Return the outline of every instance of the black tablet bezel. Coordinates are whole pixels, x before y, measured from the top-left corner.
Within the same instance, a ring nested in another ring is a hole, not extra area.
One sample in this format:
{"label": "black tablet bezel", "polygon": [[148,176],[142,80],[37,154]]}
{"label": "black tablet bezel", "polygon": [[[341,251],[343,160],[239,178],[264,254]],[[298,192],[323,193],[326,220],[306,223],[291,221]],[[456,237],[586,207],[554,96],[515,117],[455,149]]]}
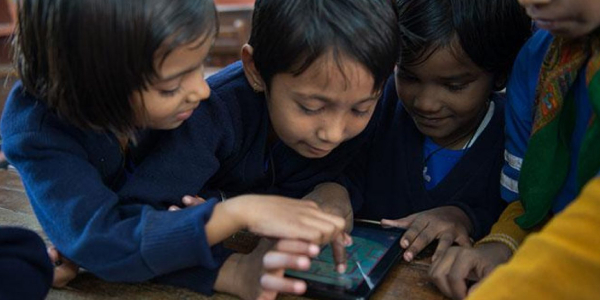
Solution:
{"label": "black tablet bezel", "polygon": [[[373,284],[373,289],[369,288],[368,283],[364,281],[354,290],[346,290],[339,286],[319,282],[305,279],[299,278],[307,283],[307,291],[304,296],[322,299],[342,300],[351,299],[367,299],[380,284],[393,265],[398,261],[404,250],[400,247],[399,243],[402,233],[406,230],[398,228],[384,228],[380,225],[354,222],[354,226],[390,232],[390,231],[400,233],[399,237],[392,245],[386,253],[371,271],[369,275]],[[294,277],[291,274],[285,276]]]}

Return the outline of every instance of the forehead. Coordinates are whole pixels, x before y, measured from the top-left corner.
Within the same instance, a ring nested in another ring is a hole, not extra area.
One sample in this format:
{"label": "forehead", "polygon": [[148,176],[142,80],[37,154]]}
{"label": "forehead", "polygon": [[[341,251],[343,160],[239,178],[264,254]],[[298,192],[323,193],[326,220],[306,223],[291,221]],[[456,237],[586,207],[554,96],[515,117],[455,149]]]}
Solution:
{"label": "forehead", "polygon": [[427,54],[428,58],[424,61],[416,65],[408,66],[401,66],[401,68],[424,77],[451,77],[460,74],[477,74],[483,72],[483,70],[470,60],[470,59],[460,46],[453,43],[455,45],[449,46],[441,47]]}
{"label": "forehead", "polygon": [[214,38],[212,37],[202,36],[194,41],[178,46],[165,56],[164,49],[159,49],[156,54],[154,59],[157,66],[157,70],[161,78],[167,78],[177,74],[183,71],[190,66],[196,66],[202,63],[207,55],[212,45]]}
{"label": "forehead", "polygon": [[374,78],[370,71],[363,65],[356,60],[349,57],[343,54],[334,54],[332,50],[320,56],[303,72],[297,75],[285,73],[280,74],[282,79],[285,79],[286,83],[303,89],[334,93],[341,92],[346,92],[352,90],[367,90],[370,94],[374,88]]}

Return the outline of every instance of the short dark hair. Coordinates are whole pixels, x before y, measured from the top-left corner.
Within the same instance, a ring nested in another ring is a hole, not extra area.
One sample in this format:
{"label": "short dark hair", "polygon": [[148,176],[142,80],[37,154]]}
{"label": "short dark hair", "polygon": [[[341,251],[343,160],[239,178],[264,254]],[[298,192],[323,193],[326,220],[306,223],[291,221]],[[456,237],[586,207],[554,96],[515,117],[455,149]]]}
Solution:
{"label": "short dark hair", "polygon": [[400,50],[399,33],[397,26],[397,11],[393,0],[256,0],[252,28],[249,44],[254,48],[253,57],[256,66],[268,89],[275,74],[282,73],[302,74],[317,58],[331,50],[335,60],[340,66],[340,55],[344,55],[359,62],[368,69],[374,78],[374,90],[382,87],[386,79],[392,72]]}
{"label": "short dark hair", "polygon": [[[402,39],[402,52],[400,56],[400,66],[413,66],[421,64],[438,49],[445,47],[454,47],[457,41],[464,52],[478,67],[499,77],[505,77],[510,73],[514,61],[520,49],[531,34],[531,21],[524,10],[516,0],[397,0],[399,12],[399,22]],[[504,87],[498,85],[497,90]]]}
{"label": "short dark hair", "polygon": [[19,20],[13,49],[16,66],[26,91],[43,101],[63,119],[82,129],[106,130],[119,135],[130,136],[135,130],[135,114],[129,100],[133,93],[145,89],[157,76],[155,58],[162,59],[158,65],[176,48],[216,33],[216,12],[212,1],[204,0],[19,0],[18,4]]}

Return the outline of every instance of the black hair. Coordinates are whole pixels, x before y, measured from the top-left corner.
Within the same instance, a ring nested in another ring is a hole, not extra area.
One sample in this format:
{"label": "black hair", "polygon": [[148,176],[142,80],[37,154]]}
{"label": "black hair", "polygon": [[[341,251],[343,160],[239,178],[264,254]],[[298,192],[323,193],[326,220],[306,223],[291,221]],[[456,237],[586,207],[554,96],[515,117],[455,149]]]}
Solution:
{"label": "black hair", "polygon": [[[524,10],[516,0],[397,0],[399,12],[399,22],[402,40],[402,50],[399,62],[399,66],[403,67],[419,65],[428,59],[436,50],[446,47],[452,48],[457,58],[464,52],[474,64],[483,70],[493,74],[497,78],[506,78],[510,72],[514,61],[520,49],[531,34],[531,21]],[[460,45],[462,50],[453,48]],[[505,86],[495,86],[499,90]]]}
{"label": "black hair", "polygon": [[249,44],[254,48],[253,57],[256,67],[269,90],[273,76],[279,73],[301,74],[316,60],[322,55],[332,51],[334,59],[340,68],[340,56],[343,55],[358,62],[368,69],[374,78],[374,90],[380,89],[392,71],[400,51],[399,32],[397,25],[397,13],[394,0],[256,0],[252,28]]}
{"label": "black hair", "polygon": [[16,66],[26,91],[42,100],[63,119],[82,129],[106,130],[121,136],[131,136],[135,129],[135,112],[129,99],[135,91],[143,91],[158,75],[156,69],[175,48],[191,43],[201,38],[208,39],[216,33],[216,13],[213,2],[208,0],[19,0],[18,5],[19,20],[13,49]]}

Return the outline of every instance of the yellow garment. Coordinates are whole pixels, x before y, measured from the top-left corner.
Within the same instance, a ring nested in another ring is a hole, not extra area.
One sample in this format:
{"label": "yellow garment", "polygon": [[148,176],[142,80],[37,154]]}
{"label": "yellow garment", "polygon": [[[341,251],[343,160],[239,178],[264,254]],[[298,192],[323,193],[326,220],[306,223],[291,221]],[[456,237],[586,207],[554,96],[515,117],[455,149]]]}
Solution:
{"label": "yellow garment", "polygon": [[536,300],[571,299],[583,300],[590,299],[600,299],[600,177],[589,182],[578,198],[560,214],[556,215],[541,232],[531,234],[509,263],[499,267],[466,299],[471,300],[483,299],[487,300],[506,299],[532,299]]}
{"label": "yellow garment", "polygon": [[525,238],[530,232],[522,229],[516,224],[515,219],[516,218],[524,214],[524,210],[521,201],[515,201],[508,205],[492,228],[490,234],[485,237],[475,245],[492,242],[498,242],[504,244],[510,248],[514,253]]}

